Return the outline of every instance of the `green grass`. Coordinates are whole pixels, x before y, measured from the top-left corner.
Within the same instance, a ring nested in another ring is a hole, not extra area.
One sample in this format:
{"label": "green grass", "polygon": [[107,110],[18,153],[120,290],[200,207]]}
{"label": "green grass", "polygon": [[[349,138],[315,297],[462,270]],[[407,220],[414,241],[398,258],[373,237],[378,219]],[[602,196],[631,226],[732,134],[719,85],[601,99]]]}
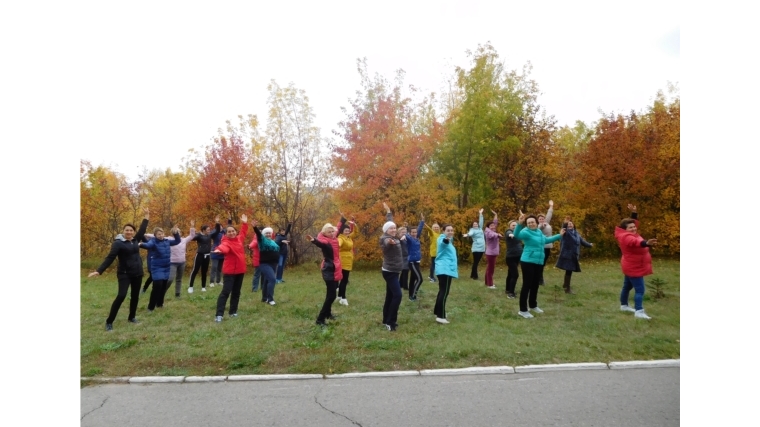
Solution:
{"label": "green grass", "polygon": [[504,292],[506,269],[502,259],[495,272],[496,290],[488,290],[483,283],[485,264],[480,269],[481,281],[469,280],[469,265],[461,265],[460,278],[453,282],[446,308],[451,325],[437,325],[433,312],[438,285],[424,281],[418,302],[410,302],[405,294],[399,312],[399,330],[390,333],[381,325],[385,286],[379,269],[352,272],[347,294],[350,307],[333,304],[333,313],[339,318],[324,330],[314,325],[326,291],[318,269],[313,263],[285,270],[285,283],[276,286],[274,308],[260,302],[260,293],[251,293],[252,272],[246,275],[237,319],[225,318],[221,324],[213,322],[219,286],[201,294],[199,282],[193,295],[186,294],[189,274],[185,276],[181,298],[175,301],[173,289],[168,292],[164,309],[147,313],[148,294],[141,295],[137,316],[141,324],[127,324],[129,298],[124,301],[111,333],[104,330],[105,319],[116,292],[116,277],[111,271],[99,278],[88,279],[83,269],[81,280],[81,313],[80,374],[86,377],[308,373],[334,373],[582,362],[600,362],[680,358],[680,261],[656,259],[654,263],[655,276],[667,281],[664,298],[654,300],[645,295],[644,307],[654,319],[647,321],[634,319],[632,314],[619,311],[619,294],[623,279],[618,260],[590,260],[583,263],[583,272],[572,275],[574,295],[565,295],[561,287],[563,272],[548,266],[545,275],[547,285],[540,288],[538,300],[545,313],[528,320],[518,317],[518,299],[507,299]]}

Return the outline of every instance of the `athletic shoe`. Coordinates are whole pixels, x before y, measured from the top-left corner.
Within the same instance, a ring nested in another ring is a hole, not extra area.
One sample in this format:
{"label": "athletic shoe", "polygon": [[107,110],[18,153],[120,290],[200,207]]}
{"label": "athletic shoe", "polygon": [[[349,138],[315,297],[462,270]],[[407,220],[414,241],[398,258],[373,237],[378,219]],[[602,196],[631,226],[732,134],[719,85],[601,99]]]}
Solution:
{"label": "athletic shoe", "polygon": [[390,331],[391,331],[391,326],[387,324],[383,324],[384,328],[385,326],[387,330]]}
{"label": "athletic shoe", "polygon": [[519,315],[527,319],[533,318],[534,316],[527,311],[525,312],[519,311],[518,314]]}
{"label": "athletic shoe", "polygon": [[627,305],[621,305],[620,308],[621,311],[630,312],[634,312],[635,314],[636,310],[635,309]]}
{"label": "athletic shoe", "polygon": [[327,324],[323,321],[317,320],[316,323],[317,326],[319,326],[323,328],[327,327]]}
{"label": "athletic shoe", "polygon": [[651,317],[647,315],[643,309],[639,310],[636,310],[634,316],[635,318],[639,318],[648,320],[652,318]]}
{"label": "athletic shoe", "polygon": [[544,311],[538,307],[533,307],[535,308],[531,308],[529,309],[537,313],[544,313]]}
{"label": "athletic shoe", "polygon": [[431,277],[429,277],[429,282],[431,283],[435,283],[436,281],[436,279]]}
{"label": "athletic shoe", "polygon": [[215,318],[215,322],[219,323],[222,322],[223,318],[223,316],[216,316]]}
{"label": "athletic shoe", "polygon": [[343,298],[344,299],[340,299],[339,303],[342,305],[347,306],[349,305],[347,299]]}
{"label": "athletic shoe", "polygon": [[516,297],[517,296],[513,293],[508,293],[507,295],[509,299],[515,299]]}
{"label": "athletic shoe", "polygon": [[189,287],[188,289],[188,293],[191,294],[194,292],[193,287]]}
{"label": "athletic shoe", "polygon": [[336,316],[331,314],[326,317],[327,320],[337,320],[337,317]]}
{"label": "athletic shoe", "polygon": [[269,301],[268,304],[272,306],[276,305],[275,301],[273,300]]}
{"label": "athletic shoe", "polygon": [[137,324],[141,323],[135,318],[131,319],[128,320],[129,323]]}
{"label": "athletic shoe", "polygon": [[212,288],[215,286],[215,282],[214,284],[213,282],[208,285]]}
{"label": "athletic shoe", "polygon": [[113,329],[112,324],[108,323],[106,323],[105,330],[108,331],[112,331]]}
{"label": "athletic shoe", "polygon": [[337,296],[335,302],[338,302],[339,303],[341,299],[341,297]]}
{"label": "athletic shoe", "polygon": [[440,318],[436,317],[436,322],[443,324],[447,324],[451,323],[446,319],[444,318]]}
{"label": "athletic shoe", "polygon": [[496,289],[496,286],[492,285],[491,286],[487,286],[487,288],[492,289]]}
{"label": "athletic shoe", "polygon": [[390,331],[395,331],[397,330],[398,324],[391,324],[390,327]]}
{"label": "athletic shoe", "polygon": [[276,280],[276,284],[279,284],[283,282],[280,280]]}
{"label": "athletic shoe", "polygon": [[151,313],[155,310],[152,309],[148,309],[148,312]]}
{"label": "athletic shoe", "polygon": [[417,298],[415,297],[409,297],[409,301],[412,302],[416,302],[417,300]]}
{"label": "athletic shoe", "polygon": [[175,293],[175,298],[180,298],[180,293]]}
{"label": "athletic shoe", "polygon": [[228,315],[231,317],[238,317],[238,313],[235,313],[233,314]]}
{"label": "athletic shoe", "polygon": [[201,291],[204,292],[206,292],[206,288],[202,287]]}

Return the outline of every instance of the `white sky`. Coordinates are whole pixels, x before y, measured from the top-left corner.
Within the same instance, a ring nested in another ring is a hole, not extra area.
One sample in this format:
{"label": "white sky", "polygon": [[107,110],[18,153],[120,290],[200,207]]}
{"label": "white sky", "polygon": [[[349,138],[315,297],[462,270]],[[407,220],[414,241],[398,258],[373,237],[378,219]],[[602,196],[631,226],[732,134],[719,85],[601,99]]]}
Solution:
{"label": "white sky", "polygon": [[445,76],[453,72],[453,65],[469,65],[464,52],[490,40],[509,69],[520,69],[528,60],[533,64],[533,76],[542,91],[540,103],[564,125],[579,119],[589,122],[599,119],[599,109],[625,113],[647,107],[659,89],[667,90],[667,83],[680,81],[679,51],[680,15],[677,2],[623,3],[519,2],[461,1],[426,2],[394,1],[370,4],[363,2],[240,2],[204,6],[144,4],[140,6],[103,2],[84,10],[101,18],[86,20],[84,27],[71,26],[75,36],[66,47],[75,67],[68,79],[83,123],[79,157],[110,166],[133,178],[144,167],[177,169],[188,149],[203,147],[228,120],[236,121],[237,115],[257,114],[264,128],[266,121],[267,83],[274,78],[282,87],[292,82],[307,93],[323,136],[330,136],[343,116],[340,110],[360,87],[355,59],[366,56],[371,74],[377,71],[391,81],[397,68],[406,70],[405,83],[439,93]]}

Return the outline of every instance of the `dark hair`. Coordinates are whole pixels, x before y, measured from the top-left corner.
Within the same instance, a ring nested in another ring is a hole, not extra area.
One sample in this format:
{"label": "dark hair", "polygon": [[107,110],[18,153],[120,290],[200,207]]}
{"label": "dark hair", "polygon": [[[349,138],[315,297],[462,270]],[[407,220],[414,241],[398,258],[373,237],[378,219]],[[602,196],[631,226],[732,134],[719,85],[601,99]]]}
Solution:
{"label": "dark hair", "polygon": [[129,223],[125,224],[122,228],[122,230],[127,227],[131,227],[133,230],[137,230],[135,226],[133,224]]}
{"label": "dark hair", "polygon": [[237,228],[230,224],[231,225],[227,225],[227,227],[225,229],[225,235],[226,233],[228,228],[232,228],[237,232],[238,232]]}
{"label": "dark hair", "polygon": [[527,227],[527,220],[531,218],[533,218],[536,222],[538,225],[538,219],[535,215],[531,214],[532,215],[528,215],[525,219],[525,223]]}
{"label": "dark hair", "polygon": [[204,224],[205,225],[202,225],[200,229],[201,229],[201,232],[205,231],[209,226]]}
{"label": "dark hair", "polygon": [[545,215],[543,214],[539,214],[536,218],[536,219],[538,223],[538,219],[542,217],[545,218]]}
{"label": "dark hair", "polygon": [[345,222],[341,222],[336,234],[338,234],[338,235],[343,233],[344,229],[348,228],[348,226],[346,222],[344,221]]}
{"label": "dark hair", "polygon": [[636,222],[634,219],[630,218],[626,218],[622,220],[619,226],[623,229],[627,229],[628,225]]}
{"label": "dark hair", "polygon": [[490,221],[486,224],[486,228],[490,227],[490,225],[494,223],[494,221]]}
{"label": "dark hair", "polygon": [[440,228],[445,231],[447,227],[452,226],[450,227],[454,228],[453,224],[447,223],[445,224]]}

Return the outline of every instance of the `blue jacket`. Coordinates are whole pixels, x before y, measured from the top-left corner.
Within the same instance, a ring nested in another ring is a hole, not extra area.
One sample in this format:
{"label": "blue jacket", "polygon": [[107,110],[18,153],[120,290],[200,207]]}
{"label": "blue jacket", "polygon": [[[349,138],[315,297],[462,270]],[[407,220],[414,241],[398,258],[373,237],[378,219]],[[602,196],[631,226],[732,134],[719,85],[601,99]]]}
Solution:
{"label": "blue jacket", "polygon": [[575,229],[567,230],[560,240],[560,253],[556,265],[557,268],[568,271],[580,272],[579,260],[580,252],[580,246],[591,247],[593,246],[580,236]]}
{"label": "blue jacket", "polygon": [[545,255],[544,254],[544,246],[549,243],[552,243],[560,239],[562,235],[558,234],[548,237],[545,236],[540,229],[531,230],[518,223],[515,230],[515,236],[524,243],[524,247],[522,255],[520,259],[523,262],[543,265]]}
{"label": "blue jacket", "polygon": [[[408,262],[417,262],[421,261],[421,243],[419,239],[411,236],[411,234],[407,234],[408,258]],[[424,221],[421,221],[418,226],[417,231],[418,237],[421,236],[424,226]]]}
{"label": "blue jacket", "polygon": [[275,241],[279,246],[279,254],[287,259],[289,252],[289,245],[285,243],[281,243],[285,240],[288,240],[288,234],[290,234],[291,224],[289,223],[286,228],[285,234],[277,233],[275,237]]}
{"label": "blue jacket", "polygon": [[165,239],[158,240],[155,236],[146,243],[141,243],[140,247],[148,250],[148,257],[150,260],[150,269],[153,280],[169,280],[171,252],[170,246],[174,246],[181,243],[181,238],[179,234],[174,234],[174,240]]}
{"label": "blue jacket", "polygon": [[435,275],[447,275],[458,279],[457,257],[456,250],[452,242],[447,239],[446,238],[445,234],[441,234],[438,238],[437,243],[437,254],[435,258]]}
{"label": "blue jacket", "polygon": [[486,249],[485,240],[483,229],[484,221],[482,214],[479,214],[479,228],[472,228],[468,231],[467,235],[472,238],[473,242],[471,252],[485,252]]}

